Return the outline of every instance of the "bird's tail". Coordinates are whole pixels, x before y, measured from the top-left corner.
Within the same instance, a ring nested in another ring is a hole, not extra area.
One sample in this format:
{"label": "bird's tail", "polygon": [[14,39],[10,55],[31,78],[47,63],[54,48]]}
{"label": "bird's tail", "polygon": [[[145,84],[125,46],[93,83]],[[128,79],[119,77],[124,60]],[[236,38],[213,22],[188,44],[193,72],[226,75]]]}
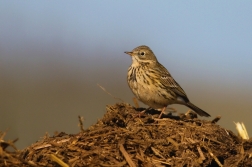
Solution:
{"label": "bird's tail", "polygon": [[187,108],[188,107],[194,111],[199,115],[201,116],[210,117],[210,115],[206,112],[196,106],[190,102],[187,102],[186,106],[187,104]]}

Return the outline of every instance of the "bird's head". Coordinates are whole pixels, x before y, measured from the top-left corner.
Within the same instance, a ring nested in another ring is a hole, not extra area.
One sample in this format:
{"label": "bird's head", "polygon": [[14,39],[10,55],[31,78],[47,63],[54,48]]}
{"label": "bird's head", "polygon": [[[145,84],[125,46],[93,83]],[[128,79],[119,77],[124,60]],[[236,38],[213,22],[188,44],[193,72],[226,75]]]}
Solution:
{"label": "bird's head", "polygon": [[132,61],[133,65],[135,63],[150,63],[157,62],[157,58],[156,57],[152,51],[148,46],[142,45],[143,46],[139,46],[134,49],[130,52],[123,52],[131,56],[132,57]]}

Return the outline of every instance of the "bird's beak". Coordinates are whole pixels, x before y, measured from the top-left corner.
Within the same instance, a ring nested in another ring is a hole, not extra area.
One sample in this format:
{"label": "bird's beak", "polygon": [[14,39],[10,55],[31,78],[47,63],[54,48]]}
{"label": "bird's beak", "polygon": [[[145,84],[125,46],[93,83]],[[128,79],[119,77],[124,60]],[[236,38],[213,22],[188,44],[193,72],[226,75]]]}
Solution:
{"label": "bird's beak", "polygon": [[127,52],[123,52],[131,56],[133,55],[133,52],[129,52],[125,51]]}

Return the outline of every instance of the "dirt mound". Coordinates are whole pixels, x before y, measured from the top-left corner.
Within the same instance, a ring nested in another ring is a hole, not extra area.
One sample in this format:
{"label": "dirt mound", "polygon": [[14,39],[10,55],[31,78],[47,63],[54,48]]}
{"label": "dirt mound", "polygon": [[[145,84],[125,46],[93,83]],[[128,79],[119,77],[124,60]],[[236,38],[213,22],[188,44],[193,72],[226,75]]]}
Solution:
{"label": "dirt mound", "polygon": [[[107,112],[101,120],[86,130],[78,134],[72,135],[61,133],[52,137],[46,137],[42,140],[21,151],[17,151],[17,155],[20,162],[17,166],[63,166],[67,164],[70,166],[101,166],[110,167],[114,166],[118,167],[123,166],[141,166],[145,167],[154,166],[206,166],[210,167],[215,166],[252,166],[252,140],[245,141],[236,136],[230,131],[220,127],[211,121],[201,120],[197,118],[192,119],[188,119],[188,116],[184,116],[176,117],[167,115],[170,118],[154,119],[159,114],[154,111],[145,114],[140,118],[135,116],[138,111],[131,106],[126,104],[117,104],[112,106],[107,106]],[[7,158],[0,155],[0,166]]]}

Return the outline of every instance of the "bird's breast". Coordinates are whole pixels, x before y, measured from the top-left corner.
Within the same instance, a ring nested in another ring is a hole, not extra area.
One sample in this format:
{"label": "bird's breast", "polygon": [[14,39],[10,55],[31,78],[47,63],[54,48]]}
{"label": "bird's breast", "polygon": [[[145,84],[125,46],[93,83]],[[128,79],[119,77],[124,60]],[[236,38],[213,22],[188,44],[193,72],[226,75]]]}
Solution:
{"label": "bird's breast", "polygon": [[155,109],[161,108],[168,105],[169,101],[167,98],[169,95],[166,90],[158,85],[160,84],[157,79],[152,72],[145,68],[131,66],[128,71],[128,79],[127,77],[129,87],[130,87],[134,95],[141,101],[147,105]]}

